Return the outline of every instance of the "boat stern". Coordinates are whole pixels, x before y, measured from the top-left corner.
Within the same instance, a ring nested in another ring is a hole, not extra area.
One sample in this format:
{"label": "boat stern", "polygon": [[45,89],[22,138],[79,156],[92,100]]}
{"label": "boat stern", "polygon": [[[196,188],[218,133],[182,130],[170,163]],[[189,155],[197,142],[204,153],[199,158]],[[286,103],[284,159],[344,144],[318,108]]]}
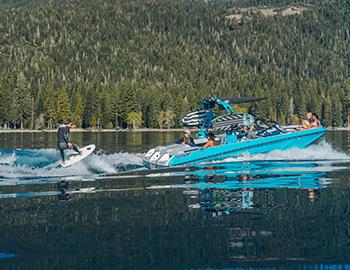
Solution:
{"label": "boat stern", "polygon": [[172,159],[174,155],[182,152],[188,149],[189,147],[188,145],[184,145],[174,144],[175,145],[163,146],[159,146],[148,151],[143,158],[143,165],[147,168],[153,168],[166,167],[170,166],[171,159]]}

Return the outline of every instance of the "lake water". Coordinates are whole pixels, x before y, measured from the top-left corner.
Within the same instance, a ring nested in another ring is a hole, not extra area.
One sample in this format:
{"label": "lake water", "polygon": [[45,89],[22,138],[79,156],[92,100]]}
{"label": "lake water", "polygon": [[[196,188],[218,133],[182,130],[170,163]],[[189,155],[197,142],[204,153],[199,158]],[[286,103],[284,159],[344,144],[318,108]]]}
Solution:
{"label": "lake water", "polygon": [[302,150],[279,151],[265,154],[232,158],[220,163],[199,165],[195,168],[182,168],[174,170],[147,170],[142,167],[142,156],[149,148],[174,142],[181,134],[176,132],[165,132],[71,133],[71,139],[79,145],[96,144],[98,150],[83,162],[66,169],[55,167],[59,162],[59,156],[55,146],[56,133],[0,133],[0,269],[193,269],[271,269],[276,268],[311,269],[350,269],[350,133],[342,131],[331,132],[318,144]]}

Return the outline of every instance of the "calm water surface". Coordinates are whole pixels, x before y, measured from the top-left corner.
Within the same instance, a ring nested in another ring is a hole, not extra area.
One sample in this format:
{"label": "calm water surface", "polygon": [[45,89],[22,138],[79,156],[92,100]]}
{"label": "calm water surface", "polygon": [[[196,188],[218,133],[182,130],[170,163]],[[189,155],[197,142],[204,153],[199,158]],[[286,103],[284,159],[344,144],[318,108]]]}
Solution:
{"label": "calm water surface", "polygon": [[136,132],[102,133],[72,133],[71,139],[79,145],[96,144],[98,151],[83,162],[66,169],[58,169],[59,156],[55,148],[55,133],[0,133],[0,269],[240,269],[245,268],[350,269],[350,132],[327,132],[325,140],[307,149],[233,158],[220,163],[201,164],[196,167],[171,170],[147,170],[142,167],[142,154],[152,147],[171,143],[178,138],[179,133]]}

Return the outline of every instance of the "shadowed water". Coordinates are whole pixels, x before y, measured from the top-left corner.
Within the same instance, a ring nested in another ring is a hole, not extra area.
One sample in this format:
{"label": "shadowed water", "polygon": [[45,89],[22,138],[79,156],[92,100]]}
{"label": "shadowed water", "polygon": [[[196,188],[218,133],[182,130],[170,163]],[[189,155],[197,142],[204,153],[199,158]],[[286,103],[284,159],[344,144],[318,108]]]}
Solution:
{"label": "shadowed water", "polygon": [[248,268],[349,269],[350,233],[349,134],[345,132],[328,132],[326,140],[303,150],[294,149],[258,155],[230,158],[220,162],[171,169],[149,170],[142,167],[142,154],[155,145],[173,143],[180,133],[73,133],[73,140],[80,145],[96,143],[98,151],[82,162],[68,168],[56,168],[59,162],[59,155],[55,148],[55,135],[50,133],[16,134],[0,134],[0,209],[2,218],[0,222],[0,269],[227,269]]}

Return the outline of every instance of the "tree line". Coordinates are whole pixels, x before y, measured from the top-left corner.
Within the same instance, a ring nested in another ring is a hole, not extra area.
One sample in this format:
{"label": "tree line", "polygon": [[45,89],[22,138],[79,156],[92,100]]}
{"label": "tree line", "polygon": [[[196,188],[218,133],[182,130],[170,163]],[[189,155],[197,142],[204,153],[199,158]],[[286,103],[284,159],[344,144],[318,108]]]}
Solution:
{"label": "tree line", "polygon": [[[126,0],[73,1],[20,0],[0,2],[0,126],[4,128],[55,128],[64,118],[70,118],[81,127],[108,128],[159,128],[179,127],[181,118],[189,111],[198,108],[200,99],[215,95],[221,97],[267,97],[264,101],[246,105],[243,109],[284,124],[296,124],[308,110],[317,113],[327,126],[340,126],[346,124],[350,99],[349,61],[350,57],[350,16],[350,4],[346,1],[292,1],[288,0],[240,1],[150,0],[146,1]],[[230,19],[229,15],[240,13],[240,8],[272,7],[278,9],[295,5],[305,8],[302,13],[289,16],[264,16],[258,12],[240,21]]]}

